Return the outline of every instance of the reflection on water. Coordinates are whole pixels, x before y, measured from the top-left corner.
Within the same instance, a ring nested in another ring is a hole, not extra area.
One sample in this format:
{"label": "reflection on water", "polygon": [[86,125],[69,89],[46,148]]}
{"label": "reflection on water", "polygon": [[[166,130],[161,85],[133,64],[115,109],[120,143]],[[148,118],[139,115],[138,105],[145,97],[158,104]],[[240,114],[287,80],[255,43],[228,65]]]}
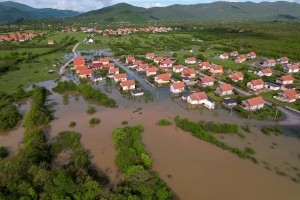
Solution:
{"label": "reflection on water", "polygon": [[[166,88],[159,89],[158,98],[147,104],[122,97],[115,87],[111,87],[112,91],[106,95],[115,99],[119,107],[115,109],[111,109],[95,106],[97,111],[93,116],[86,114],[86,110],[90,103],[83,100],[81,96],[69,95],[69,105],[64,105],[61,95],[54,93],[48,98],[58,103],[55,107],[55,120],[51,122],[46,132],[49,137],[55,137],[59,131],[74,130],[82,134],[82,144],[91,151],[93,162],[110,177],[111,185],[118,183],[123,177],[114,164],[114,160],[116,153],[111,139],[113,130],[122,126],[121,121],[128,121],[129,125],[142,124],[146,127],[142,137],[147,150],[153,158],[153,167],[181,199],[281,199],[300,199],[300,184],[295,183],[286,177],[280,177],[275,173],[276,169],[284,170],[291,176],[297,173],[294,168],[300,169],[300,160],[297,156],[300,152],[299,139],[283,136],[265,136],[260,131],[261,126],[275,124],[270,121],[260,121],[242,118],[233,113],[230,118],[230,112],[219,107],[215,112],[204,109],[188,111],[172,101]],[[231,145],[239,147],[252,146],[258,154],[254,155],[262,162],[256,165],[247,160],[243,160],[230,153],[198,139],[174,126],[162,127],[155,125],[158,120],[163,118],[174,119],[176,114],[194,121],[209,121],[235,123],[242,125],[248,124],[253,132],[246,134],[245,140],[236,135],[223,135],[221,139]],[[24,129],[21,127],[0,139],[0,145],[8,145],[15,149],[22,140]],[[286,120],[279,123],[286,129],[288,133],[292,133],[299,129],[298,123],[292,123],[296,120]],[[93,117],[101,118],[101,123],[94,127],[90,127],[89,120]],[[54,87],[56,83],[47,81],[40,84],[49,88]],[[74,121],[78,124],[73,129],[68,126],[70,121]],[[104,88],[104,83],[100,83],[97,87]],[[271,171],[264,169],[264,167],[269,167]],[[142,108],[138,112],[134,112],[139,108]]]}

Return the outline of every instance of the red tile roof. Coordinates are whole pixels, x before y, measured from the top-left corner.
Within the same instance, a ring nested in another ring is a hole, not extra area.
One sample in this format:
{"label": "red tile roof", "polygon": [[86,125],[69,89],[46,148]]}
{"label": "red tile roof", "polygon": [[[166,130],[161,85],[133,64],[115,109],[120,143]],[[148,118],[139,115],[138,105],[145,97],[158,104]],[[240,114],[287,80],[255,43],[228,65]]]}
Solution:
{"label": "red tile roof", "polygon": [[120,74],[116,74],[115,77],[116,79],[120,79],[127,78],[127,74],[126,73],[122,73]]}
{"label": "red tile roof", "polygon": [[128,57],[126,58],[127,62],[131,62],[136,59],[133,57]]}
{"label": "red tile roof", "polygon": [[154,57],[155,55],[155,53],[147,53],[146,56],[149,57]]}
{"label": "red tile roof", "polygon": [[225,57],[229,57],[229,55],[230,54],[226,53],[221,54]]}
{"label": "red tile roof", "polygon": [[200,82],[204,83],[213,82],[216,80],[216,79],[211,76],[207,76],[207,77],[200,78]]}
{"label": "red tile roof", "polygon": [[162,61],[163,59],[163,57],[159,56],[157,57],[155,57],[154,60],[157,61]]}
{"label": "red tile roof", "polygon": [[196,58],[194,57],[190,57],[192,58],[187,58],[188,61],[196,61]]}
{"label": "red tile roof", "polygon": [[285,75],[287,76],[283,76],[281,77],[283,81],[290,81],[294,80],[294,77],[291,75]]}
{"label": "red tile roof", "polygon": [[223,70],[223,67],[221,65],[217,65],[212,68],[215,70]]}
{"label": "red tile roof", "polygon": [[275,59],[270,59],[266,61],[269,63],[276,63]]}
{"label": "red tile roof", "polygon": [[196,101],[205,100],[203,99],[208,99],[208,98],[205,92],[197,92],[199,93],[194,93],[189,96],[191,100]]}
{"label": "red tile roof", "polygon": [[101,59],[100,60],[101,63],[109,62],[109,59],[107,58],[103,58]]}
{"label": "red tile roof", "polygon": [[149,64],[147,63],[143,64],[139,64],[139,68],[149,68]]}
{"label": "red tile roof", "polygon": [[187,76],[189,76],[196,73],[194,69],[193,68],[190,68],[183,70],[182,75]]}
{"label": "red tile roof", "polygon": [[82,70],[78,70],[77,73],[81,75],[91,75],[93,71],[92,69],[80,69]]}
{"label": "red tile roof", "polygon": [[260,96],[252,98],[246,100],[249,104],[251,106],[255,106],[265,104],[265,103],[264,99]]}
{"label": "red tile roof", "polygon": [[298,95],[297,91],[294,89],[288,89],[284,91],[284,93],[287,97],[288,99],[293,100],[297,99],[297,95]]}
{"label": "red tile roof", "polygon": [[272,70],[270,68],[266,68],[262,70],[263,74],[267,74],[272,73]]}
{"label": "red tile roof", "polygon": [[202,66],[206,66],[206,67],[210,66],[210,63],[208,62],[202,62],[198,65],[201,67]]}
{"label": "red tile roof", "polygon": [[119,68],[110,68],[109,71],[109,73],[114,73],[119,71]]}
{"label": "red tile roof", "polygon": [[121,84],[121,86],[124,86],[122,87],[127,86],[131,86],[135,85],[135,80],[125,80],[127,81],[122,81]]}
{"label": "red tile roof", "polygon": [[283,57],[279,59],[282,61],[286,61],[290,60],[286,57]]}
{"label": "red tile roof", "polygon": [[251,82],[253,86],[262,85],[264,84],[264,81],[261,79],[255,79],[257,80],[252,80]]}
{"label": "red tile roof", "polygon": [[232,74],[227,77],[237,80],[239,80],[240,78],[244,78],[244,76],[242,72],[236,72]]}
{"label": "red tile roof", "polygon": [[164,74],[161,74],[157,75],[157,77],[159,80],[168,81],[170,80],[170,74],[168,73]]}
{"label": "red tile roof", "polygon": [[73,60],[74,65],[84,65],[85,63],[84,57],[78,57],[74,58],[74,62]]}
{"label": "red tile roof", "polygon": [[249,56],[256,56],[256,54],[257,53],[253,52],[248,53],[251,55]]}
{"label": "red tile roof", "polygon": [[177,65],[173,67],[176,69],[181,69],[185,67],[182,65]]}
{"label": "red tile roof", "polygon": [[293,65],[288,65],[287,68],[290,69],[300,69],[300,66],[295,64]]}
{"label": "red tile roof", "polygon": [[184,82],[175,82],[177,83],[173,83],[172,85],[174,89],[184,88],[185,85]]}
{"label": "red tile roof", "polygon": [[222,91],[228,91],[233,90],[233,88],[231,84],[224,84],[219,86]]}
{"label": "red tile roof", "polygon": [[161,63],[164,64],[172,64],[172,61],[170,60],[165,60]]}
{"label": "red tile roof", "polygon": [[156,72],[157,70],[158,69],[154,66],[151,67],[146,70],[149,72]]}

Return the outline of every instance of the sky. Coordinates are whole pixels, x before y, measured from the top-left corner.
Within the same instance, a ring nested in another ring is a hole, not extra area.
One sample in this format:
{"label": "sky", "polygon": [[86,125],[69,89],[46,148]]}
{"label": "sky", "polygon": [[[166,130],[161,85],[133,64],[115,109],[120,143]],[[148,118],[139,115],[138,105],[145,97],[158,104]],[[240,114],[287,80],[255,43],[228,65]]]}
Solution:
{"label": "sky", "polygon": [[[25,0],[27,1],[21,0],[11,0],[13,1],[21,3],[37,8],[45,8],[66,9],[73,10],[81,12],[85,12],[90,10],[94,10],[102,8],[108,6],[123,2],[133,5],[147,8],[152,7],[162,7],[171,5],[176,4],[189,4],[206,3],[210,3],[218,0],[185,0],[181,1],[175,0],[123,0]],[[246,1],[251,1],[249,0],[226,0],[234,2],[237,1],[241,2]],[[300,3],[300,0],[284,0],[288,1]],[[260,2],[260,0],[251,0],[254,2]],[[0,2],[6,1],[8,0],[0,0]],[[274,0],[264,0],[267,1],[276,1]]]}

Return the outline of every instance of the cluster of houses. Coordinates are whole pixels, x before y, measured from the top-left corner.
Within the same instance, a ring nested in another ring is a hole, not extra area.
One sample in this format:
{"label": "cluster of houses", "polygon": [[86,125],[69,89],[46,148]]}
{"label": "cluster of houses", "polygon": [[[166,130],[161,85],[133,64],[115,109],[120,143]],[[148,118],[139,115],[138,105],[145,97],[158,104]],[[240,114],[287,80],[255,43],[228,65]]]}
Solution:
{"label": "cluster of houses", "polygon": [[111,29],[101,29],[86,27],[80,27],[79,29],[75,28],[65,27],[65,29],[61,31],[66,32],[75,32],[79,30],[83,32],[95,33],[105,35],[126,35],[138,32],[142,32],[149,33],[147,32],[158,33],[164,33],[173,30],[171,27],[160,27],[148,26],[150,27],[142,28],[119,28],[115,30]]}
{"label": "cluster of houses", "polygon": [[108,70],[107,77],[113,79],[116,85],[119,85],[123,92],[124,91],[131,91],[132,95],[135,96],[140,96],[144,94],[144,91],[141,89],[136,89],[136,85],[135,80],[129,80],[126,73],[120,73],[119,67],[115,67],[115,63],[111,62],[108,58],[103,58],[95,60],[92,61],[86,64],[85,59],[84,57],[76,57],[73,62],[74,66],[74,68],[78,77],[82,78],[86,78],[90,79],[95,82],[100,81],[102,81],[104,77],[103,77],[96,71],[99,70]]}
{"label": "cluster of houses", "polygon": [[247,54],[239,54],[238,51],[234,51],[229,54],[230,53],[223,53],[219,55],[219,58],[225,60],[229,59],[229,57],[233,58],[236,63],[240,63],[244,62],[248,59],[252,59],[252,60],[256,58],[256,53],[254,52],[250,52]]}
{"label": "cluster of houses", "polygon": [[23,42],[31,40],[34,38],[38,36],[43,36],[44,34],[43,32],[37,33],[23,33],[18,32],[14,33],[11,33],[7,35],[0,35],[0,42],[8,41],[9,42],[14,41],[19,42]]}

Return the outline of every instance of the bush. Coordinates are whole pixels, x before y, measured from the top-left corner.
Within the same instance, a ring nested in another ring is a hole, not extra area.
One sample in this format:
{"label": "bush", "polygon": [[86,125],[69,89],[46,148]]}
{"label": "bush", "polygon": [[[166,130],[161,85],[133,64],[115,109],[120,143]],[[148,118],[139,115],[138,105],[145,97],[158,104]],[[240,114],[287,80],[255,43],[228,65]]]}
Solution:
{"label": "bush", "polygon": [[122,124],[123,125],[127,125],[128,123],[128,121],[122,121],[121,125]]}
{"label": "bush", "polygon": [[173,124],[172,122],[167,119],[162,119],[158,121],[157,124],[157,125],[164,126],[169,126]]}
{"label": "bush", "polygon": [[92,125],[95,125],[100,123],[102,121],[98,118],[94,118],[90,119],[89,123]]}
{"label": "bush", "polygon": [[97,112],[95,108],[96,107],[90,106],[89,106],[87,110],[86,109],[87,114],[93,114]]}
{"label": "bush", "polygon": [[9,152],[8,147],[1,146],[0,149],[0,158],[4,158],[8,156],[9,154]]}
{"label": "bush", "polygon": [[254,149],[250,147],[245,147],[245,152],[249,154],[255,154],[256,153]]}
{"label": "bush", "polygon": [[206,122],[200,121],[198,124],[203,130],[208,131],[209,131],[217,133],[238,133],[238,125],[236,124],[221,123],[217,123],[210,121],[211,122]]}
{"label": "bush", "polygon": [[8,131],[12,129],[18,124],[22,117],[20,113],[19,113],[17,108],[11,103],[6,103],[1,109],[1,105],[0,108],[0,130],[4,131]]}
{"label": "bush", "polygon": [[248,133],[251,133],[251,130],[249,126],[247,125],[245,126],[241,126],[242,130],[243,130]]}
{"label": "bush", "polygon": [[69,127],[75,127],[76,126],[76,122],[73,121],[69,123]]}

